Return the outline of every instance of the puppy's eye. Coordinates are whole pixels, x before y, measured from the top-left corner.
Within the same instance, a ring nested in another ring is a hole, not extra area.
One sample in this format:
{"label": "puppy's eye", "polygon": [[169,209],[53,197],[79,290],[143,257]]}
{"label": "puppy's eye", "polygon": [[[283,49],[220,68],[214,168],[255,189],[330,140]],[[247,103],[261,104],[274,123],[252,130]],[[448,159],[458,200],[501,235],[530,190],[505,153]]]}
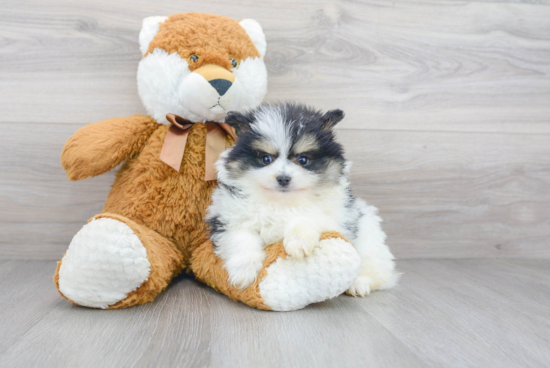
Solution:
{"label": "puppy's eye", "polygon": [[196,63],[199,59],[199,57],[195,54],[193,54],[189,56],[189,60],[190,60]]}
{"label": "puppy's eye", "polygon": [[239,64],[239,62],[234,58],[229,58],[229,59],[232,64],[233,68],[237,68]]}
{"label": "puppy's eye", "polygon": [[296,160],[300,165],[305,166],[309,164],[310,160],[309,158],[303,155],[299,155]]}
{"label": "puppy's eye", "polygon": [[268,165],[273,162],[273,158],[272,156],[268,154],[264,154],[261,158],[262,162],[264,165]]}

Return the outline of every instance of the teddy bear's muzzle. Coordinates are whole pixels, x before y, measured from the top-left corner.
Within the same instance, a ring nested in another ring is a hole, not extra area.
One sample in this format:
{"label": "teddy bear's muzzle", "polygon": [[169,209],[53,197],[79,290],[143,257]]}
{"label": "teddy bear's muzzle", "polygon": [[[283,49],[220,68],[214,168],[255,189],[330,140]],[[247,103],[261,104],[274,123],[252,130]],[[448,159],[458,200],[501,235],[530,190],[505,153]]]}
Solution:
{"label": "teddy bear's muzzle", "polygon": [[220,96],[223,96],[232,85],[233,83],[225,79],[215,79],[210,81],[209,80],[210,85],[217,91]]}
{"label": "teddy bear's muzzle", "polygon": [[223,96],[229,89],[233,84],[235,80],[235,75],[228,70],[220,66],[213,64],[206,64],[192,72],[200,75],[217,91],[220,96]]}

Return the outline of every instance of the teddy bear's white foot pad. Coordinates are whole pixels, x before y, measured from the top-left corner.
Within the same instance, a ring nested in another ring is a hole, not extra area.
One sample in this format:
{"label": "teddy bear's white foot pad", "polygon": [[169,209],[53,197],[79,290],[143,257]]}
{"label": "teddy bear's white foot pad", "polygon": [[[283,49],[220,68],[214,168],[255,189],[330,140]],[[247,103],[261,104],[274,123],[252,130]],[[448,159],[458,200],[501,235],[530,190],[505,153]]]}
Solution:
{"label": "teddy bear's white foot pad", "polygon": [[264,300],[264,304],[276,311],[283,311],[298,310],[310,304],[333,298],[345,292],[359,276],[361,261],[360,257],[353,246],[341,238],[329,238],[321,241],[312,254],[299,261],[288,256],[284,259],[280,258],[267,268],[267,275],[263,277],[259,285],[260,295]]}
{"label": "teddy bear's white foot pad", "polygon": [[82,228],[74,237],[63,259],[59,272],[59,290],[66,297],[79,305],[96,308],[106,308],[126,298],[127,294],[137,289],[142,283],[148,279],[150,272],[150,263],[147,257],[147,252],[140,240],[129,226],[122,222],[107,217],[93,220]]}

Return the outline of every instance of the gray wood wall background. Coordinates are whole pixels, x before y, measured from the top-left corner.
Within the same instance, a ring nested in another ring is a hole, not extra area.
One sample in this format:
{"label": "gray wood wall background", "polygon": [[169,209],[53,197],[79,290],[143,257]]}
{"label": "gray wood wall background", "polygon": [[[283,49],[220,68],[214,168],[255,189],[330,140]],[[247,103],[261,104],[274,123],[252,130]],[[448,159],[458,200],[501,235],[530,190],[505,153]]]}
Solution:
{"label": "gray wood wall background", "polygon": [[223,14],[237,19],[254,18],[262,24],[268,40],[267,64],[270,78],[267,101],[295,99],[326,109],[341,108],[348,114],[338,133],[354,163],[353,176],[355,192],[380,208],[391,249],[399,258],[550,257],[550,5],[537,1],[304,1],[276,0],[235,1],[55,0],[1,0],[0,19],[0,259],[57,259],[63,254],[72,237],[89,217],[100,211],[114,177],[113,172],[84,182],[68,182],[58,160],[63,143],[78,127],[106,118],[145,112],[138,97],[135,76],[140,56],[137,39],[143,17],[193,11]]}

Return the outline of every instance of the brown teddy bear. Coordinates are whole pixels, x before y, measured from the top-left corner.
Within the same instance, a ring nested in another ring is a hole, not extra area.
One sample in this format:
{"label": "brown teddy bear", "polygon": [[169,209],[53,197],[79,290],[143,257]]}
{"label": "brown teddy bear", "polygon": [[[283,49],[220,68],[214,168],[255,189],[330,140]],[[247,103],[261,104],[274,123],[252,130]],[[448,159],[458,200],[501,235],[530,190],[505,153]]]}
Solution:
{"label": "brown teddy bear", "polygon": [[214,254],[207,226],[203,220],[212,190],[216,186],[214,164],[220,152],[236,140],[233,130],[223,122],[228,111],[253,108],[262,101],[267,89],[267,73],[263,59],[267,44],[261,26],[254,20],[246,19],[239,22],[223,16],[194,13],[184,13],[165,17],[145,18],[139,38],[142,55],[137,76],[139,94],[149,114],[110,119],[82,127],[68,140],[63,149],[61,162],[70,180],[81,180],[102,174],[122,163],[102,212],[91,219],[74,237],[65,255],[58,265],[54,280],[61,295],[75,304],[96,308],[123,308],[151,301],[182,271],[192,272],[197,278],[233,299],[261,309],[292,310],[339,295],[347,289],[358,276],[360,259],[353,247],[338,233],[325,233],[317,250],[303,261],[287,257],[281,243],[266,246],[267,258],[256,282],[243,291],[227,284],[227,274],[221,261]]}

